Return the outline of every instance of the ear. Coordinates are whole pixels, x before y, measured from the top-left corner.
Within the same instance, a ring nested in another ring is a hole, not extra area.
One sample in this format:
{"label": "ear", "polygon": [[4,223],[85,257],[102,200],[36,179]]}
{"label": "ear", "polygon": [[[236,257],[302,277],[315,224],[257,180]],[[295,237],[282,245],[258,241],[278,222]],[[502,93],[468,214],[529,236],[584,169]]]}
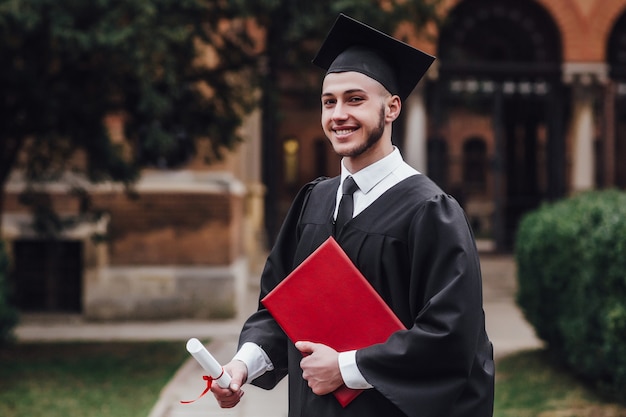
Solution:
{"label": "ear", "polygon": [[391,123],[399,117],[401,110],[402,105],[399,96],[395,95],[392,95],[387,98],[386,105],[386,110],[387,108],[385,119],[386,122]]}

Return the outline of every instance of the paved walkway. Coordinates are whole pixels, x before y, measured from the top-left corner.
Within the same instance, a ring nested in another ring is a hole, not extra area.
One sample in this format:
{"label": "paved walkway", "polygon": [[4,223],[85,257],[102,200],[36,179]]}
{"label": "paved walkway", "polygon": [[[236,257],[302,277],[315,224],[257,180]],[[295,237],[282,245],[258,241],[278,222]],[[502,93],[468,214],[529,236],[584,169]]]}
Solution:
{"label": "paved walkway", "polygon": [[[241,318],[225,321],[208,321],[180,320],[163,322],[88,323],[75,316],[27,316],[15,331],[19,341],[87,340],[180,340],[182,350],[190,337],[213,340],[208,348],[219,361],[226,362],[234,355],[239,330],[243,320],[256,305],[257,288],[251,283],[247,302],[248,311],[244,311]],[[281,417],[287,415],[287,383],[284,379],[275,390],[267,391],[248,385],[244,386],[245,395],[240,404],[232,410],[221,410],[210,394],[192,404],[182,405],[179,400],[193,400],[206,387],[202,377],[204,373],[191,356],[163,389],[149,417],[193,417],[198,416],[227,417]],[[539,347],[541,344],[515,304],[514,297],[516,289],[515,266],[511,256],[483,254],[481,258],[484,287],[484,307],[488,334],[495,347],[496,359],[519,350]]]}

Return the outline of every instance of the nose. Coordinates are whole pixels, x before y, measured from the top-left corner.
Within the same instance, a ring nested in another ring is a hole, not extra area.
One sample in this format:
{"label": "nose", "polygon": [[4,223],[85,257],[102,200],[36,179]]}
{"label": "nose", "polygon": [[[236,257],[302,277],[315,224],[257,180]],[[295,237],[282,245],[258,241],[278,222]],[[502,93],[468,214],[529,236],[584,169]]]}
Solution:
{"label": "nose", "polygon": [[338,101],[333,108],[332,114],[331,116],[332,120],[346,120],[347,118],[347,112],[345,111],[345,107],[342,103]]}

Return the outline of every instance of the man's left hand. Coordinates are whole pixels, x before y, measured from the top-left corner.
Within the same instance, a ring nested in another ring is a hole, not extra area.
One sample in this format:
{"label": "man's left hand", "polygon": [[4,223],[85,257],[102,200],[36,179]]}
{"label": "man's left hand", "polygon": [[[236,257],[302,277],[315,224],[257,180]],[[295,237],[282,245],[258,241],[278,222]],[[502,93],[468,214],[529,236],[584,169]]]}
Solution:
{"label": "man's left hand", "polygon": [[299,341],[295,345],[298,350],[306,355],[301,361],[300,365],[303,371],[303,377],[308,383],[308,385],[316,395],[323,395],[333,392],[343,384],[343,380],[341,374],[338,361],[338,352],[326,345],[322,344],[304,341]]}

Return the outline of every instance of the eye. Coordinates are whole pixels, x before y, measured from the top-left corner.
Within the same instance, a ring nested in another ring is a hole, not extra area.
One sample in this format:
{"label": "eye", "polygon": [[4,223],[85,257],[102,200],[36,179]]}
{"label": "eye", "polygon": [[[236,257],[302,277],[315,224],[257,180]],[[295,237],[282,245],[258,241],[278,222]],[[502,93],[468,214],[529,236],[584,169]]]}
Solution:
{"label": "eye", "polygon": [[330,98],[326,99],[323,99],[322,102],[323,106],[328,107],[333,105],[336,103],[336,99]]}
{"label": "eye", "polygon": [[356,104],[361,102],[364,101],[364,98],[360,96],[352,96],[354,97],[350,97],[349,100],[350,103],[354,103]]}

